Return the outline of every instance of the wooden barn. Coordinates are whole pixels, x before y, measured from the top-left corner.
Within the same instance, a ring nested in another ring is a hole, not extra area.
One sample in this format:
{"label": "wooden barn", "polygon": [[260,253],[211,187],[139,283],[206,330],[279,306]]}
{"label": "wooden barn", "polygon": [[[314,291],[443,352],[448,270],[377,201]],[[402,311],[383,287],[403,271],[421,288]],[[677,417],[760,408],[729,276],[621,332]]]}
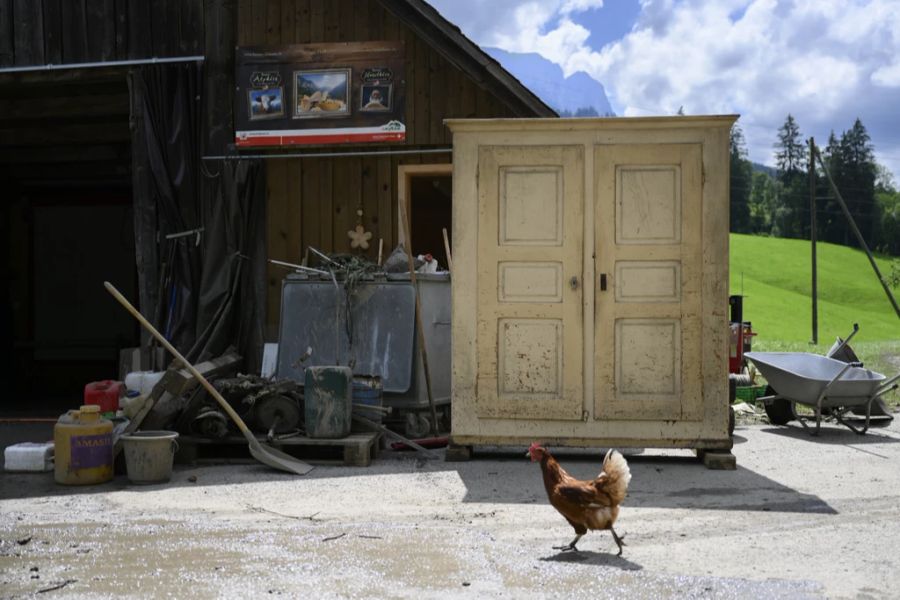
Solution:
{"label": "wooden barn", "polygon": [[[310,245],[326,253],[351,253],[351,230],[371,233],[369,247],[355,250],[374,260],[381,239],[386,254],[400,242],[399,202],[409,207],[413,251],[432,253],[445,265],[441,229],[450,227],[451,137],[445,118],[555,117],[555,113],[423,0],[0,0],[0,185],[3,191],[2,326],[4,345],[3,377],[14,383],[0,410],[54,413],[79,402],[85,382],[116,377],[121,349],[141,345],[138,325],[103,291],[103,280],[114,282],[192,360],[213,356],[236,344],[252,370],[258,367],[263,342],[277,340],[283,270],[266,259],[299,263]],[[348,54],[367,68],[346,72],[347,97],[340,100],[341,86],[321,87],[318,96],[302,86],[324,80]],[[392,109],[385,135],[359,138],[343,130]],[[334,137],[276,137],[313,128]],[[320,112],[335,108],[348,112],[345,122]]]}

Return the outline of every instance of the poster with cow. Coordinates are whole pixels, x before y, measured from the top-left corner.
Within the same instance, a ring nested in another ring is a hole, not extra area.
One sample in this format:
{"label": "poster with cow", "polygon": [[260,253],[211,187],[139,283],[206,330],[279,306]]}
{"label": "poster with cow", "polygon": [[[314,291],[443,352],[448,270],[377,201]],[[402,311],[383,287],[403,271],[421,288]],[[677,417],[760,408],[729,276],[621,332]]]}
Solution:
{"label": "poster with cow", "polygon": [[405,93],[405,59],[403,41],[292,45],[288,46],[238,48],[236,56],[235,143],[237,147],[312,145],[377,142],[403,142],[406,138],[404,107]]}

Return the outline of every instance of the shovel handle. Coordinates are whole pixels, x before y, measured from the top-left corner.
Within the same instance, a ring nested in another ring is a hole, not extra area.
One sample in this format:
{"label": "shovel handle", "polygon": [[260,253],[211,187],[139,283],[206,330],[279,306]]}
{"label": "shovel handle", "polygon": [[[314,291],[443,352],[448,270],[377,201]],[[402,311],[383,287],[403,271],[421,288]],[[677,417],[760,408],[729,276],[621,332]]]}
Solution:
{"label": "shovel handle", "polygon": [[253,435],[240,417],[220,394],[199,371],[180,354],[169,341],[164,338],[142,314],[109,282],[104,282],[105,288],[120,304],[140,322],[142,326],[174,356],[203,386],[206,390],[220,405],[236,424],[245,436]]}

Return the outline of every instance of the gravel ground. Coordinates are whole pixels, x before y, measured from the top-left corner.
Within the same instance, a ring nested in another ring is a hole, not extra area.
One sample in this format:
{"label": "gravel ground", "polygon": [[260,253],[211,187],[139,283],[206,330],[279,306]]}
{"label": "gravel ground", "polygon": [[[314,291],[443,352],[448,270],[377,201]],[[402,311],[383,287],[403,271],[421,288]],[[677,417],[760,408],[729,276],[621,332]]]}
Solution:
{"label": "gravel ground", "polygon": [[[608,532],[592,532],[581,540],[579,553],[559,553],[551,547],[571,540],[572,530],[547,502],[538,467],[524,459],[524,448],[480,453],[469,463],[448,463],[386,452],[368,468],[319,467],[305,477],[290,476],[253,463],[176,468],[171,483],[136,487],[122,477],[101,486],[70,488],[54,485],[51,474],[3,474],[0,478],[0,598],[24,597],[71,598],[153,597],[244,598],[273,595],[313,598],[896,598],[900,587],[900,427],[896,424],[861,437],[831,425],[816,439],[799,428],[739,423],[735,436],[738,471],[708,471],[686,451],[649,451],[628,457],[634,478],[616,527],[628,544],[621,558]],[[600,455],[581,452],[558,456],[574,476],[587,478],[597,473]]]}

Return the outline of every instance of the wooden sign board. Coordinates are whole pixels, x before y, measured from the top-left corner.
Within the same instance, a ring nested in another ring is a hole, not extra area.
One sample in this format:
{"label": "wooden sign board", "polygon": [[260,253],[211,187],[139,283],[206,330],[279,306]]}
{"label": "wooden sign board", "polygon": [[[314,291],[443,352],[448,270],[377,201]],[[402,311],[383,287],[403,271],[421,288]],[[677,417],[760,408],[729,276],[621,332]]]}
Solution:
{"label": "wooden sign board", "polygon": [[406,139],[404,108],[405,101],[404,45],[401,41],[293,45],[276,47],[237,48],[236,55],[235,144],[240,147],[402,142]]}

